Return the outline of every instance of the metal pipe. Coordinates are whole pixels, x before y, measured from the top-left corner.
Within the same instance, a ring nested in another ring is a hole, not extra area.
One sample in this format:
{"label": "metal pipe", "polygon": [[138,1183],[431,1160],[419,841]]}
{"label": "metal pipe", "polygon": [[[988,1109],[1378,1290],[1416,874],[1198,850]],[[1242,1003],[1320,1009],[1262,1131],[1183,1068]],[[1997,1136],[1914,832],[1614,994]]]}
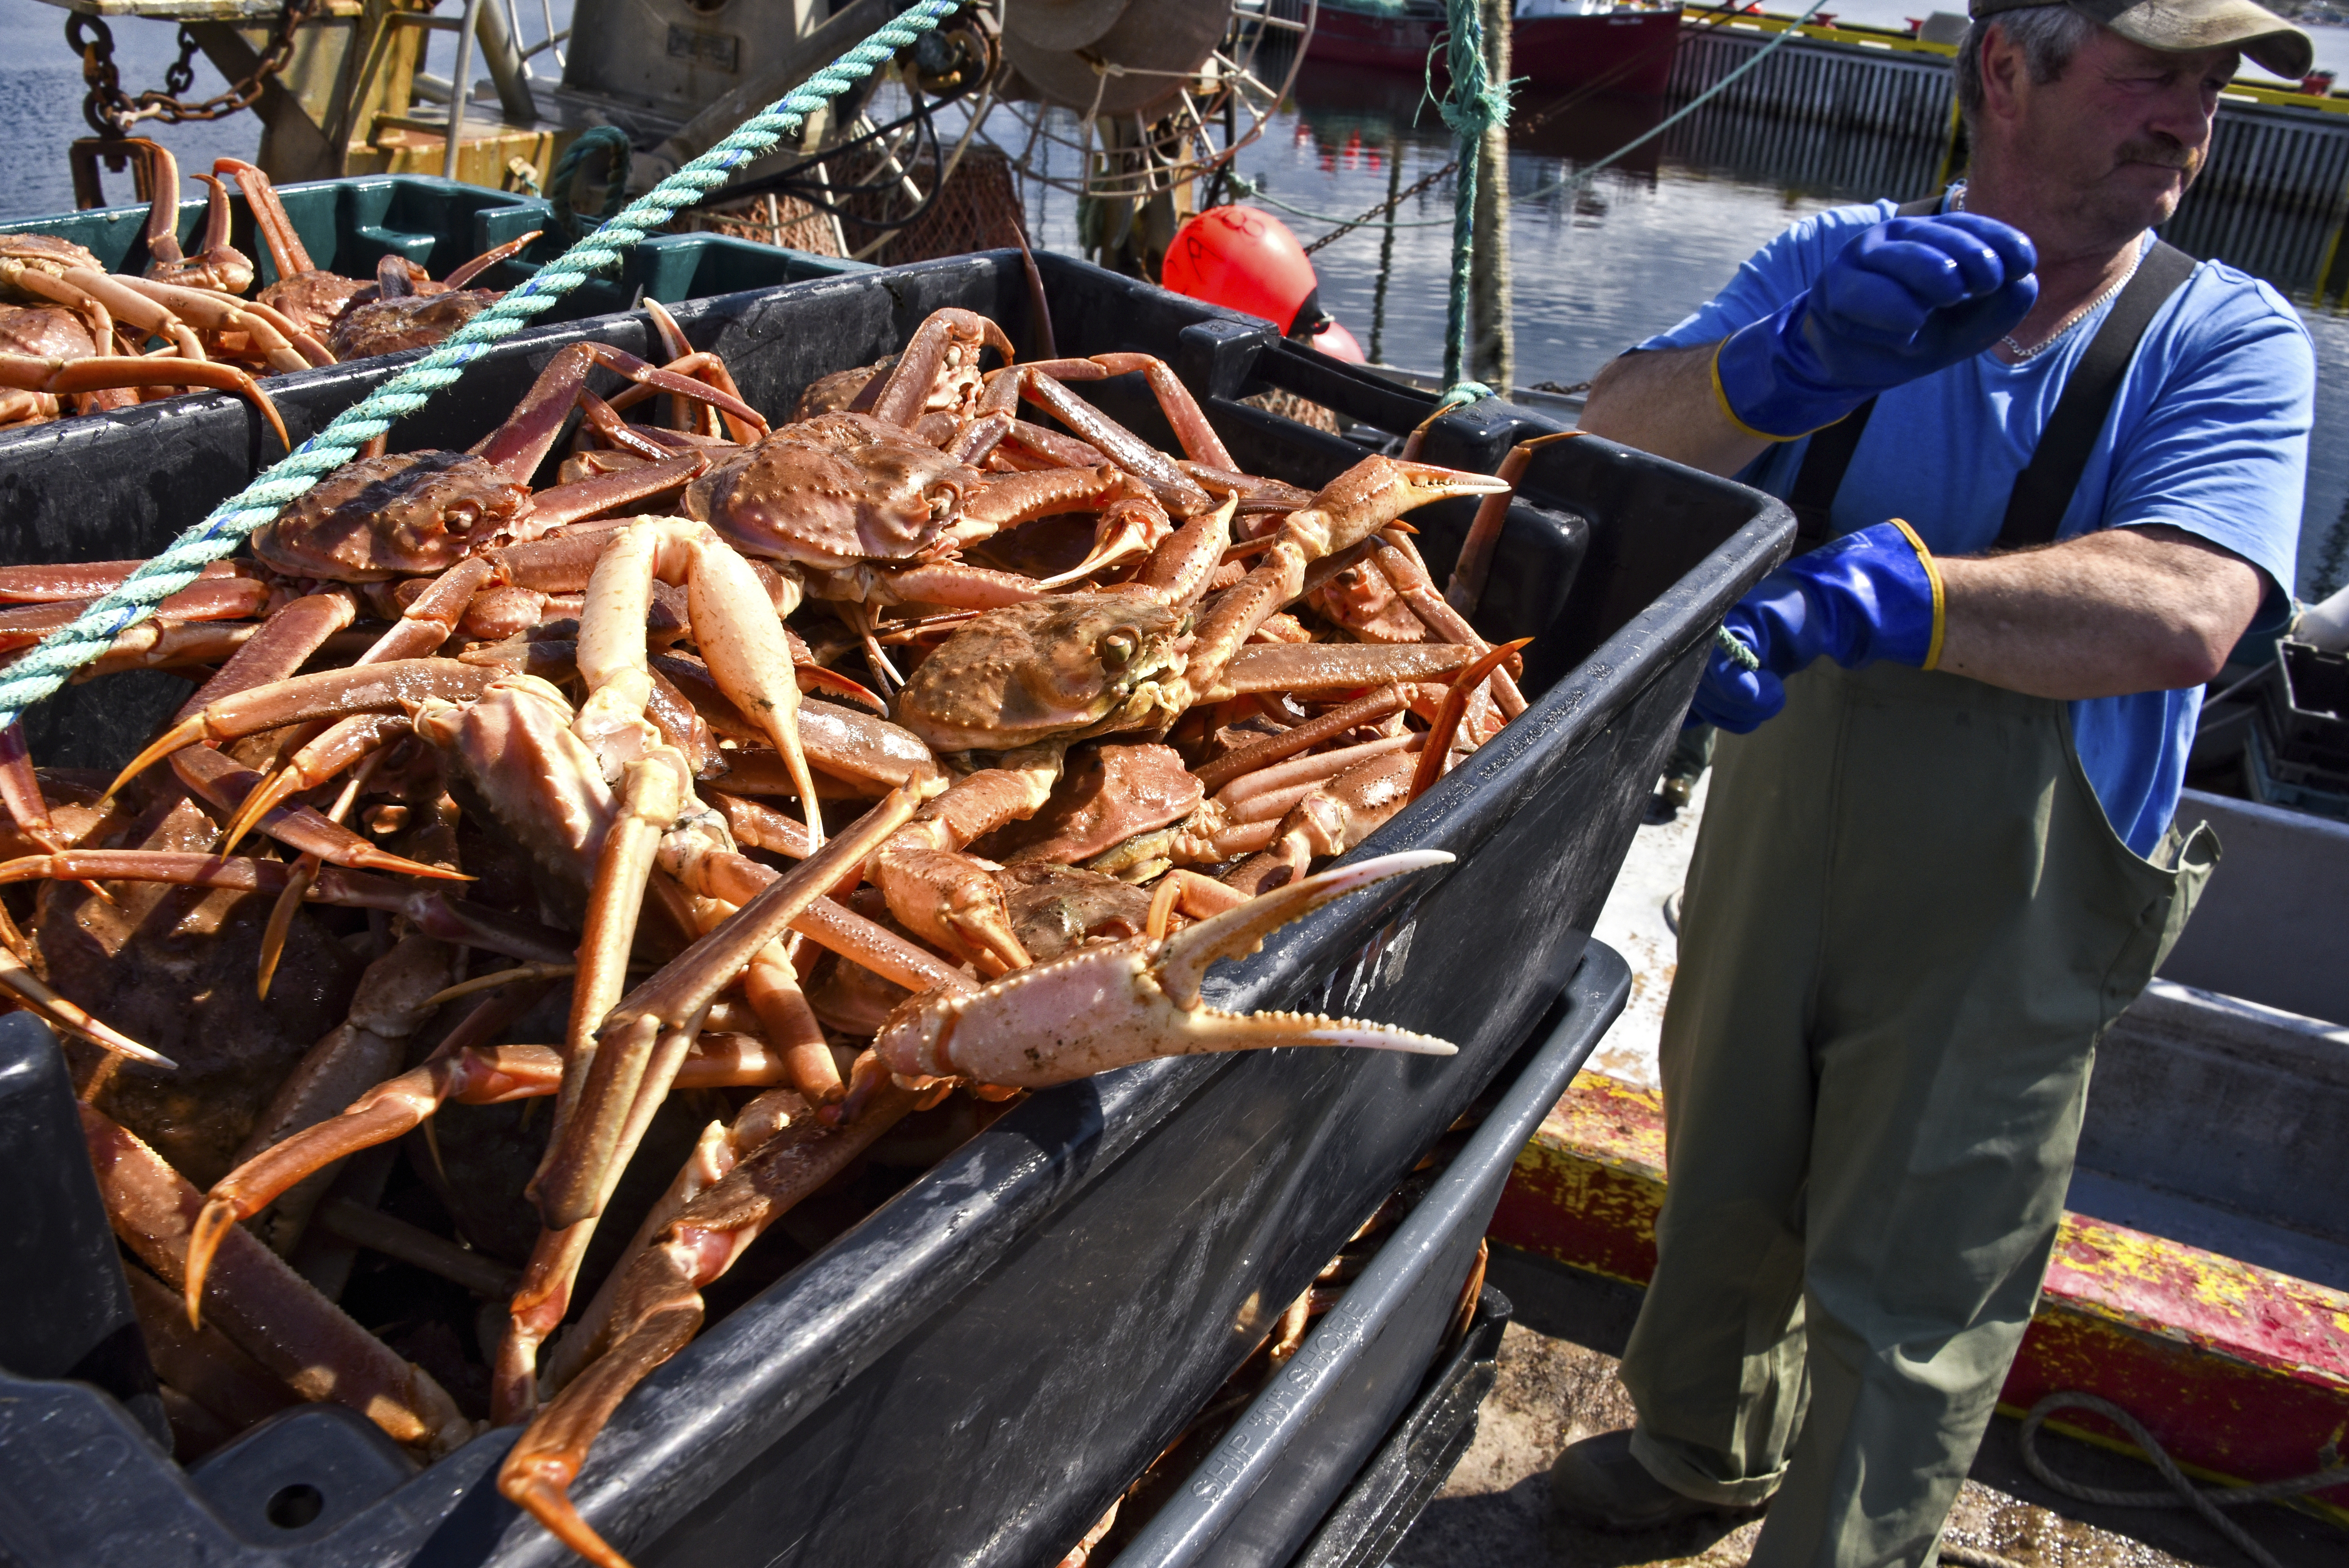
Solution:
{"label": "metal pipe", "polygon": [[484,63],[498,95],[504,118],[511,123],[526,126],[536,122],[538,115],[514,29],[509,26],[508,9],[512,0],[504,0],[499,5],[482,5],[479,11],[479,41],[482,48]]}
{"label": "metal pipe", "polygon": [[447,125],[442,177],[452,181],[457,179],[467,99],[470,95],[472,48],[483,10],[483,0],[467,0],[463,19],[458,34],[456,60],[450,77],[452,87],[450,108]]}

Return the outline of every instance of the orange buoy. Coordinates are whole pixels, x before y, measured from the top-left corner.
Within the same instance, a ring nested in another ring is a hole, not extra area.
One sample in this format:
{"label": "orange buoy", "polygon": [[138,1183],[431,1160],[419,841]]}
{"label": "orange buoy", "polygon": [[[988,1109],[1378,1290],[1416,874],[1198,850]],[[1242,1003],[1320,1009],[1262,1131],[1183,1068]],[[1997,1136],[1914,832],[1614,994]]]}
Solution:
{"label": "orange buoy", "polygon": [[1285,224],[1268,213],[1245,205],[1214,206],[1194,217],[1178,231],[1164,260],[1162,282],[1171,291],[1272,322],[1287,335],[1309,331],[1319,319],[1317,278],[1300,243]]}

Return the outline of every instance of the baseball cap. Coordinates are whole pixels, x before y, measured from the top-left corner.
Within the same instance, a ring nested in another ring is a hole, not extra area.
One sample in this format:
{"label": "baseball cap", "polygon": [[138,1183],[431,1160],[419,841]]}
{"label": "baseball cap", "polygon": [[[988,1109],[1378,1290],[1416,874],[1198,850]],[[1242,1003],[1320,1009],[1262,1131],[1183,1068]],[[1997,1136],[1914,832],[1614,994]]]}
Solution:
{"label": "baseball cap", "polygon": [[[2306,77],[2313,64],[2312,39],[2282,17],[2248,0],[2064,0],[2071,9],[2147,47],[2186,52],[2232,46],[2274,74],[2295,80]],[[2049,0],[1971,0],[1970,15],[1978,20],[2047,4]]]}

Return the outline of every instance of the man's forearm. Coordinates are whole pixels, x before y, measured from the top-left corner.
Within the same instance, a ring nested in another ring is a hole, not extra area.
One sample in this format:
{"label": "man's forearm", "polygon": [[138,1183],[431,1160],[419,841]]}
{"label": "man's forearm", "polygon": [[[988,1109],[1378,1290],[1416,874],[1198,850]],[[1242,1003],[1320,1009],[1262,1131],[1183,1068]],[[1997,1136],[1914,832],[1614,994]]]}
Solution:
{"label": "man's forearm", "polygon": [[2179,529],[2112,528],[2043,549],[1983,557],[1938,559],[1947,598],[1940,668],[2029,695],[2072,700],[2191,686],[2213,679],[2257,612],[2265,581],[2244,559]]}
{"label": "man's forearm", "polygon": [[1692,348],[1626,353],[1605,366],[1595,378],[1580,421],[1581,430],[1723,477],[1734,476],[1771,444],[1733,424],[1723,409],[1713,381],[1713,344]]}

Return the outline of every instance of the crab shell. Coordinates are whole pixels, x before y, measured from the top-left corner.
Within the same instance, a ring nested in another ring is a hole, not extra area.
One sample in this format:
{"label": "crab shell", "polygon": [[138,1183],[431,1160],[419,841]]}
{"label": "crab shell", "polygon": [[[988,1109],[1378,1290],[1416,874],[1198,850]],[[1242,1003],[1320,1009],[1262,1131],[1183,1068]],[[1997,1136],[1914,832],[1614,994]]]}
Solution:
{"label": "crab shell", "polygon": [[458,290],[387,299],[379,298],[349,304],[335,319],[327,346],[338,361],[439,345],[501,297],[497,291]]}
{"label": "crab shell", "polygon": [[253,552],[264,563],[289,575],[365,583],[442,572],[464,557],[473,544],[514,526],[530,508],[531,493],[482,459],[445,450],[390,454],[351,463],[325,479],[252,537]]}
{"label": "crab shell", "polygon": [[984,614],[955,632],[916,668],[897,700],[895,720],[940,752],[999,750],[1145,726],[1165,710],[1167,679],[1184,671],[1180,614],[1141,595],[1110,593],[1054,596]]}
{"label": "crab shell", "polygon": [[58,305],[34,307],[0,307],[0,351],[47,359],[76,359],[98,352],[88,326],[73,312]]}
{"label": "crab shell", "polygon": [[977,470],[879,420],[859,414],[832,413],[781,428],[740,457],[707,472],[688,488],[683,503],[685,515],[709,523],[733,545],[748,553],[832,571],[866,561],[905,562],[930,552],[980,477]]}

